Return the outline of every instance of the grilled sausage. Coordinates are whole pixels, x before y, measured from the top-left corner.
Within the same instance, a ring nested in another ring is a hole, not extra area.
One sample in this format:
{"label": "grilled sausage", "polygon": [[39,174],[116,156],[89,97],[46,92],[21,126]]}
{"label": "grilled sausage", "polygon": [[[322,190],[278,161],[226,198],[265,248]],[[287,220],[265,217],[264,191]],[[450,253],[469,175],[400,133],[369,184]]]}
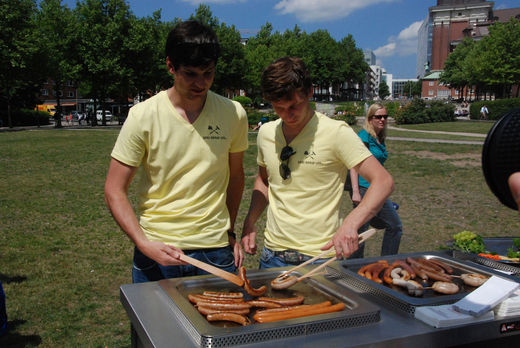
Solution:
{"label": "grilled sausage", "polygon": [[217,292],[209,291],[205,291],[204,290],[203,295],[206,296],[221,298],[237,298],[241,299],[243,298],[243,294],[239,292]]}
{"label": "grilled sausage", "polygon": [[429,259],[428,261],[437,265],[441,267],[445,270],[446,273],[451,274],[453,273],[453,269],[449,265],[444,262],[441,261],[437,259]]}
{"label": "grilled sausage", "polygon": [[214,309],[223,310],[223,311],[228,309],[232,310],[241,309],[249,309],[252,305],[245,302],[227,302],[207,301],[198,301],[197,306],[209,308]]}
{"label": "grilled sausage", "polygon": [[388,263],[378,263],[377,265],[370,269],[371,271],[371,279],[376,282],[378,283],[382,283],[382,281],[379,277],[379,275],[384,269],[388,267]]}
{"label": "grilled sausage", "polygon": [[298,305],[304,302],[304,297],[302,296],[295,296],[297,297],[285,298],[281,299],[277,298],[261,297],[257,299],[263,301],[268,301],[277,303],[283,306],[291,306]]}
{"label": "grilled sausage", "polygon": [[234,313],[216,313],[212,314],[208,314],[206,317],[208,321],[228,321],[237,323],[243,326],[249,325],[250,323],[249,319],[246,316]]}
{"label": "grilled sausage", "polygon": [[447,282],[451,282],[452,278],[452,277],[444,273],[433,272],[424,268],[422,270],[429,278],[440,281]]}
{"label": "grilled sausage", "polygon": [[200,301],[224,302],[243,302],[243,299],[235,298],[221,298],[202,295],[194,294],[188,294],[188,297],[189,301],[196,304]]}
{"label": "grilled sausage", "polygon": [[[295,306],[290,306],[278,308],[266,309],[258,310],[257,309],[256,314],[268,313],[273,312],[279,312],[301,308],[305,308],[311,306],[311,305],[297,305]],[[312,305],[314,307],[326,307],[331,305],[331,301],[324,301],[324,302],[317,304]]]}
{"label": "grilled sausage", "polygon": [[422,268],[428,270],[432,272],[441,273],[445,273],[444,269],[441,267],[433,263],[428,260],[423,258],[420,258],[416,260],[422,265]]}
{"label": "grilled sausage", "polygon": [[421,264],[416,261],[410,257],[409,256],[406,260],[406,262],[410,265],[412,269],[421,279],[426,280],[428,279],[428,277],[421,267]]}
{"label": "grilled sausage", "polygon": [[295,276],[284,276],[282,277],[278,277],[271,281],[271,288],[277,290],[283,290],[288,288],[295,284],[297,281],[297,277]]}
{"label": "grilled sausage", "polygon": [[246,302],[252,306],[252,307],[267,308],[279,308],[283,306],[281,304],[269,301],[259,300],[251,300],[253,301],[248,301]]}
{"label": "grilled sausage", "polygon": [[395,260],[394,264],[395,263],[396,263],[405,270],[407,271],[410,276],[411,279],[415,279],[416,275],[416,274],[409,264],[407,263],[403,260]]}
{"label": "grilled sausage", "polygon": [[220,313],[233,313],[240,314],[244,315],[249,314],[250,310],[249,308],[241,309],[229,309],[223,310],[215,309],[199,306],[197,306],[197,310],[202,314],[204,315]]}
{"label": "grilled sausage", "polygon": [[459,287],[455,284],[451,282],[437,281],[432,285],[432,289],[437,292],[445,294],[454,294],[458,293],[459,289]]}
{"label": "grilled sausage", "polygon": [[310,307],[300,306],[304,308],[290,309],[286,311],[264,313],[260,315],[255,313],[254,319],[260,323],[271,322],[302,317],[321,314],[330,313],[343,310],[345,307],[344,303],[340,302],[340,303],[334,305],[317,307],[312,307],[312,305],[307,305]]}
{"label": "grilled sausage", "polygon": [[263,295],[267,290],[267,287],[264,285],[257,289],[253,288],[250,284],[248,279],[247,278],[246,274],[246,270],[244,266],[241,266],[239,270],[239,275],[242,280],[244,280],[244,290],[250,295],[256,297]]}
{"label": "grilled sausage", "polygon": [[477,287],[481,285],[487,281],[489,277],[476,273],[465,273],[460,276],[466,285],[471,285],[469,286]]}

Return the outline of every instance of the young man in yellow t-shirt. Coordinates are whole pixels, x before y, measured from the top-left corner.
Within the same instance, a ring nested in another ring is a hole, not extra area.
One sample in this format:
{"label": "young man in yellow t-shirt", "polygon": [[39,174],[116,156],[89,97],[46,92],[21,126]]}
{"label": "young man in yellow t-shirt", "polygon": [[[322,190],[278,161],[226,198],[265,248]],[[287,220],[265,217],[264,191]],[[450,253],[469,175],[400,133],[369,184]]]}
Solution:
{"label": "young man in yellow t-shirt", "polygon": [[[260,260],[260,268],[281,267],[303,262],[334,246],[337,258],[348,257],[358,248],[358,229],[379,211],[382,205],[393,189],[393,179],[367,149],[356,134],[345,122],[333,120],[324,115],[312,110],[309,101],[312,95],[312,85],[309,72],[300,58],[286,57],[277,60],[266,68],[262,74],[261,83],[264,98],[270,102],[280,119],[261,126],[257,139],[259,171],[255,183],[249,211],[244,223],[241,243],[246,253],[256,254],[256,230],[255,223],[263,211],[268,206],[264,246]],[[339,211],[347,171],[350,167],[367,176],[371,185],[364,200],[341,222]],[[332,250],[330,256],[335,256]]]}
{"label": "young man in yellow t-shirt", "polygon": [[[135,244],[132,274],[134,282],[156,281],[160,279],[205,274],[202,270],[186,265],[178,258],[183,253],[231,272],[241,265],[244,256],[239,243],[235,241],[233,229],[244,186],[243,155],[248,146],[247,137],[248,125],[246,113],[240,104],[209,91],[215,75],[215,68],[219,54],[219,46],[216,35],[211,29],[195,21],[179,23],[170,33],[166,43],[166,63],[170,73],[174,76],[174,86],[131,108],[114,147],[105,186],[106,202],[118,224]],[[138,168],[142,167],[138,189],[139,203],[137,214],[133,210],[127,197],[128,189]]]}

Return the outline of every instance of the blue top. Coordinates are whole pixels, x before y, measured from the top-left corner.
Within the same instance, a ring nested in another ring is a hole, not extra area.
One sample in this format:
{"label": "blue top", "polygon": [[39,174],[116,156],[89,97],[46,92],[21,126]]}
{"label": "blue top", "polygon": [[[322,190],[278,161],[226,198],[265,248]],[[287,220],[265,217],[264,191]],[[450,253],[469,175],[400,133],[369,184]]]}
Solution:
{"label": "blue top", "polygon": [[[368,148],[372,154],[383,166],[388,157],[388,155],[384,141],[382,143],[378,143],[377,139],[373,137],[363,128],[358,134],[358,135]],[[370,183],[363,178],[359,175],[358,177],[359,185],[360,186],[368,189]]]}

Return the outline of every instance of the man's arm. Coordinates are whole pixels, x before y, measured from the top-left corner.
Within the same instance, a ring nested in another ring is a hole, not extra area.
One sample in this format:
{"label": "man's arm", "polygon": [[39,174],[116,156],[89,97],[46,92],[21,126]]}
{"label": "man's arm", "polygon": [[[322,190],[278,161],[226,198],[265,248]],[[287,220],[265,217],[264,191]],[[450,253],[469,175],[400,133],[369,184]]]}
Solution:
{"label": "man's arm", "polygon": [[370,182],[369,188],[358,206],[349,213],[336,233],[335,233],[330,242],[320,249],[325,250],[329,249],[334,245],[336,252],[336,257],[340,258],[349,256],[358,249],[358,229],[366,222],[376,215],[382,207],[385,201],[394,189],[394,182],[391,176],[378,161],[374,156],[370,156],[354,168],[363,178]]}
{"label": "man's arm", "polygon": [[244,222],[241,240],[243,246],[246,253],[254,255],[257,249],[256,242],[256,234],[257,232],[255,224],[258,219],[265,209],[268,204],[268,185],[267,172],[265,167],[259,166],[258,174],[255,181],[250,205],[248,213]]}
{"label": "man's arm", "polygon": [[182,254],[182,250],[165,244],[161,242],[153,242],[148,240],[140,227],[134,211],[128,199],[128,190],[131,182],[138,168],[129,166],[112,158],[105,183],[105,201],[113,216],[117,223],[140,250],[144,254],[162,265],[178,265],[184,263],[178,259],[178,255]]}
{"label": "man's arm", "polygon": [[353,167],[350,171],[350,175],[352,194],[352,200],[355,205],[359,204],[361,200],[361,197],[359,189],[359,183],[358,172]]}
{"label": "man's arm", "polygon": [[[234,227],[244,188],[244,179],[243,160],[244,152],[238,152],[234,153],[229,153],[229,164],[230,174],[227,192],[226,204],[230,215],[230,232],[234,232]],[[234,252],[235,264],[236,268],[241,266],[244,258],[244,255],[240,244],[236,242],[235,238],[230,236],[229,240]]]}

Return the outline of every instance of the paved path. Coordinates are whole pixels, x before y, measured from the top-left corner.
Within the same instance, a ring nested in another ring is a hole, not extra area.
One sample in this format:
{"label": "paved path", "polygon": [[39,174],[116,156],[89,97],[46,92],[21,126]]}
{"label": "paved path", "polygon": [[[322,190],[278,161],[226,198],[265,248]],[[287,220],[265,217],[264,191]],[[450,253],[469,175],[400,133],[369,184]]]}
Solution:
{"label": "paved path", "polygon": [[443,143],[458,144],[479,145],[483,145],[485,141],[472,141],[458,140],[438,139],[416,138],[393,137],[387,137],[386,139],[390,140],[407,141],[421,142],[434,143]]}
{"label": "paved path", "polygon": [[445,134],[463,136],[473,137],[486,138],[487,134],[472,133],[456,132],[436,131],[419,130],[411,129],[400,128],[391,126],[388,126],[388,129],[396,130],[400,131],[413,132],[427,133],[434,134]]}

